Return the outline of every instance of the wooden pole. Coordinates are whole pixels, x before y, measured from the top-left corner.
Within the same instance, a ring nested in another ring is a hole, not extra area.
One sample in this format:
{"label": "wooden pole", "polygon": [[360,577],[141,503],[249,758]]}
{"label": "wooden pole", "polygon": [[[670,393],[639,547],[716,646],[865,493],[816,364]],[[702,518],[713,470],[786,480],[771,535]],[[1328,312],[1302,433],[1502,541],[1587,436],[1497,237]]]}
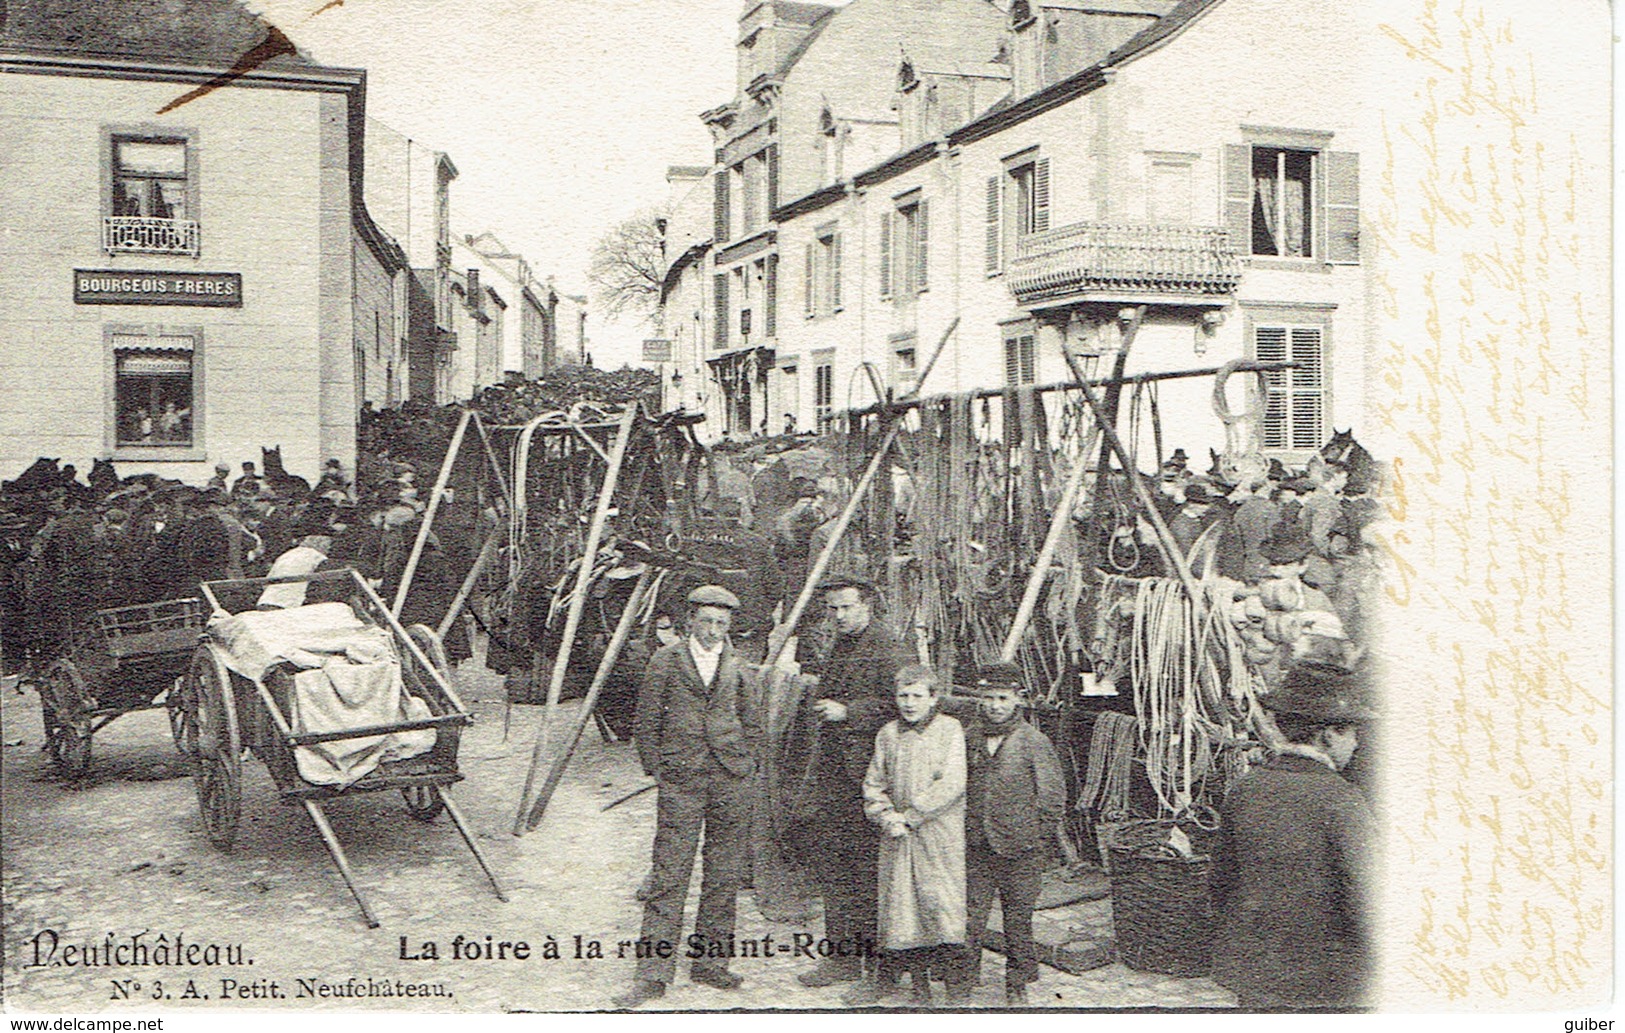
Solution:
{"label": "wooden pole", "polygon": [[433,520],[446,487],[468,425],[473,415],[473,409],[464,409],[454,433],[439,472],[409,557],[401,577],[390,611],[398,618],[401,612],[428,537]]}
{"label": "wooden pole", "polygon": [[551,737],[551,725],[586,598],[587,590],[619,476],[629,444],[638,410],[637,404],[630,403],[619,421],[619,429],[584,546],[574,590],[572,594],[558,655],[554,659],[544,716],[526,779],[513,831],[517,837],[528,831],[526,824],[532,792],[540,766],[547,755]]}
{"label": "wooden pole", "polygon": [[509,511],[512,512],[512,494],[507,482],[502,465],[496,453],[488,431],[482,419],[476,413],[473,421],[484,451],[490,463],[503,497],[508,504]]}
{"label": "wooden pole", "polygon": [[1000,659],[1004,662],[1014,661],[1044,583],[1048,580],[1050,569],[1064,532],[1070,524],[1072,512],[1086,476],[1089,465],[1089,458],[1099,432],[1096,427],[1091,432],[1079,453],[1057,507],[1053,513],[1043,544],[1028,579],[1024,593],[1000,653]]}
{"label": "wooden pole", "polygon": [[[793,605],[779,629],[778,641],[772,645],[764,665],[765,671],[774,668],[816,589],[833,559],[834,554],[864,495],[868,490],[899,434],[902,424],[901,417],[894,417],[869,464],[849,498],[826,543],[809,572]],[[957,315],[941,336],[924,372],[930,371],[960,321]]]}
{"label": "wooden pole", "polygon": [[623,611],[566,740],[563,752],[551,765],[534,802],[529,809],[525,830],[534,830],[540,823],[552,796],[581,739],[602,688],[614,666],[647,599],[648,589],[653,579],[653,568],[647,567],[639,576]]}
{"label": "wooden pole", "polygon": [[470,570],[459,589],[446,614],[439,623],[436,630],[442,638],[446,635],[465,605],[484,569],[496,551],[498,531],[494,529],[487,537]]}
{"label": "wooden pole", "polygon": [[[1096,397],[1092,388],[1084,384],[1082,392],[1095,417],[1097,425],[1105,437],[1106,444],[1117,457],[1133,490],[1153,526],[1163,553],[1175,570],[1192,602],[1195,614],[1200,618],[1203,602],[1186,558],[1175,540],[1141,480],[1112,424],[1108,421],[1102,402]],[[1081,373],[1077,358],[1068,350],[1062,349],[1076,376]]]}

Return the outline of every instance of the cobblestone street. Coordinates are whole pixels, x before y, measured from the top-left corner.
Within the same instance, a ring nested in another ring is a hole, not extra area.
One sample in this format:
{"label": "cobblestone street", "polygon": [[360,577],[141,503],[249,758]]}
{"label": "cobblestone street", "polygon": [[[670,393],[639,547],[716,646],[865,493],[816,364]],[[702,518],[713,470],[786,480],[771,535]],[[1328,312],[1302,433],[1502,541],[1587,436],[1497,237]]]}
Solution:
{"label": "cobblestone street", "polygon": [[[605,745],[590,731],[539,829],[520,839],[508,832],[542,710],[515,706],[506,740],[499,683],[470,664],[459,677],[478,719],[463,737],[456,799],[512,897],[498,902],[445,815],[426,826],[409,817],[397,794],[373,794],[336,801],[327,813],[383,926],[369,931],[305,814],[278,801],[270,778],[255,759],[245,764],[242,827],[232,853],[216,851],[202,834],[193,785],[172,745],[162,712],[128,715],[96,736],[92,775],[79,787],[57,782],[43,753],[38,701],[32,690],[4,689],[4,905],[6,1006],[35,1011],[221,1006],[224,979],[246,994],[267,993],[272,981],[286,998],[243,997],[241,1004],[491,1011],[602,1009],[631,975],[631,962],[614,958],[615,942],[636,937],[640,911],[633,895],[648,863],[656,797],[649,793],[604,814],[598,808],[643,783],[629,745]],[[1046,968],[1031,1004],[1064,1008],[1228,1007],[1232,997],[1210,982],[1141,974],[1114,964],[1077,977]],[[736,961],[746,983],[734,994],[691,985],[684,975],[652,1009],[839,1008],[842,987],[811,991],[794,980],[805,960]],[[129,941],[243,945],[246,965],[119,967],[49,964],[51,932],[62,946]],[[453,997],[299,998],[300,980],[341,984],[351,978],[444,986]],[[470,940],[527,941],[534,951],[530,960],[451,960],[451,941],[460,934]],[[798,928],[765,922],[747,898],[740,906],[740,936],[788,939]],[[974,1005],[999,1005],[1002,962],[991,954]],[[605,944],[605,960],[574,960],[576,935]],[[1105,901],[1085,906],[1087,924],[1110,923]],[[437,943],[440,961],[404,960],[427,942]],[[550,935],[560,946],[560,961],[538,957]],[[189,978],[199,997],[184,1000]]]}

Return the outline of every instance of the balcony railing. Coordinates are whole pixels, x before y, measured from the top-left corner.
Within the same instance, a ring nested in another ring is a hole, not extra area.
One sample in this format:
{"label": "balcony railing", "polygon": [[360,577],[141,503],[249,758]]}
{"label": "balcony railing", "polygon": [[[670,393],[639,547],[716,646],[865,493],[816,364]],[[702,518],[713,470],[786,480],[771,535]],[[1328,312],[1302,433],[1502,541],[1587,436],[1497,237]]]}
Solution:
{"label": "balcony railing", "polygon": [[1008,272],[1009,286],[1019,302],[1026,303],[1078,295],[1161,295],[1186,298],[1221,297],[1233,294],[1242,276],[1242,260],[1230,245],[1224,228],[1174,225],[1080,223],[1025,236],[1019,242]]}
{"label": "balcony railing", "polygon": [[108,216],[103,219],[103,249],[110,253],[148,253],[197,255],[199,251],[199,224],[193,220],[124,216]]}

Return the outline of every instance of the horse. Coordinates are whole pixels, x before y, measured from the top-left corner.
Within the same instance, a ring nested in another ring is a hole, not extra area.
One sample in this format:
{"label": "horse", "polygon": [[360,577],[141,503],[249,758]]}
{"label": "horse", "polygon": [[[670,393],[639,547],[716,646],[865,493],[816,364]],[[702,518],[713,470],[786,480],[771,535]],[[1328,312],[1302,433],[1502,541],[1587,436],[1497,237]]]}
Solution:
{"label": "horse", "polygon": [[311,488],[307,479],[287,473],[283,463],[280,445],[269,448],[262,447],[262,461],[263,479],[280,495],[300,497],[310,494]]}
{"label": "horse", "polygon": [[118,490],[122,482],[111,459],[98,458],[93,461],[93,465],[87,479],[90,486],[98,496],[105,497]]}
{"label": "horse", "polygon": [[1354,438],[1351,429],[1340,431],[1334,430],[1333,436],[1319,452],[1319,457],[1329,463],[1335,463],[1348,470],[1348,483],[1346,489],[1350,494],[1361,494],[1374,489],[1381,484],[1383,473],[1381,464],[1362,446]]}

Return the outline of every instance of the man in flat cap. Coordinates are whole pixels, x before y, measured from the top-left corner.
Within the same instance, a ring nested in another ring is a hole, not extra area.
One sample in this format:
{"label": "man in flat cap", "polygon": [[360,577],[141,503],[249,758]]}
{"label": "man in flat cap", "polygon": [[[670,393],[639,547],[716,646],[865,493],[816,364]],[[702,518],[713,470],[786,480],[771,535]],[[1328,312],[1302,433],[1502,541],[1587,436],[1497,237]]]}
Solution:
{"label": "man in flat cap", "polygon": [[[726,955],[709,956],[713,944],[725,949],[735,930],[737,895],[746,877],[749,818],[748,787],[761,737],[761,725],[726,637],[739,599],[718,585],[696,587],[687,597],[690,608],[684,640],[659,648],[651,658],[637,704],[635,738],[644,771],[658,781],[657,821],[640,940],[652,949],[640,951],[635,980],[613,1003],[629,1009],[661,996],[675,976],[678,958],[696,944],[706,955],[692,960],[692,981],[725,990],[736,989],[743,980],[727,969]],[[681,938],[686,900],[696,851],[703,830],[702,885],[693,938]]]}
{"label": "man in flat cap", "polygon": [[856,979],[878,965],[877,926],[879,838],[864,812],[863,785],[879,730],[895,716],[895,678],[900,665],[911,661],[896,635],[875,619],[876,589],[860,578],[836,577],[821,584],[826,611],[836,630],[833,641],[817,670],[820,684],[812,691],[811,718],[818,731],[800,806],[817,833],[804,838],[804,853],[823,900],[825,935],[836,951],[814,968],[797,976],[803,984],[816,987]]}
{"label": "man in flat cap", "polygon": [[1217,924],[1212,978],[1235,992],[1243,1009],[1359,1008],[1365,1001],[1371,942],[1368,903],[1376,824],[1363,796],[1342,775],[1358,747],[1360,725],[1371,718],[1354,675],[1338,665],[1302,661],[1288,671],[1280,686],[1264,700],[1284,741],[1273,758],[1241,778],[1228,790],[1221,809],[1221,836],[1212,867],[1211,890]]}

